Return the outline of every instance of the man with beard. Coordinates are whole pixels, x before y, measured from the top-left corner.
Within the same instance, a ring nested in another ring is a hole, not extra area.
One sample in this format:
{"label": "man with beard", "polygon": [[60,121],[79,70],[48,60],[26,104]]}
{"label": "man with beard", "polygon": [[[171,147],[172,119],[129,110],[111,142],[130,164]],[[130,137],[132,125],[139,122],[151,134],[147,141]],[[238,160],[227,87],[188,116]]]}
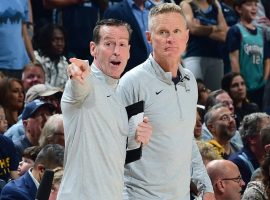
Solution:
{"label": "man with beard", "polygon": [[236,152],[240,150],[237,146],[237,145],[232,142],[231,143],[231,139],[234,135],[236,130],[236,127],[235,116],[232,111],[230,111],[226,105],[221,103],[214,106],[206,113],[205,117],[206,121],[205,122],[208,129],[211,133],[213,135],[213,139],[207,142],[214,146],[222,158],[227,159],[231,154]]}

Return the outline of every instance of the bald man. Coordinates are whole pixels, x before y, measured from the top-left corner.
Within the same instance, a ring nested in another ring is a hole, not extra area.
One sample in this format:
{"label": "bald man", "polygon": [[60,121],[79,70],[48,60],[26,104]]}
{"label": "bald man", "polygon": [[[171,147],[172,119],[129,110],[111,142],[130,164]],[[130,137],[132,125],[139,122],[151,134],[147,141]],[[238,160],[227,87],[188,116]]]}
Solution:
{"label": "bald man", "polygon": [[206,167],[207,171],[212,183],[215,195],[216,200],[241,200],[241,194],[242,188],[245,184],[241,177],[238,167],[232,162],[227,160],[214,160],[210,162],[209,162]]}

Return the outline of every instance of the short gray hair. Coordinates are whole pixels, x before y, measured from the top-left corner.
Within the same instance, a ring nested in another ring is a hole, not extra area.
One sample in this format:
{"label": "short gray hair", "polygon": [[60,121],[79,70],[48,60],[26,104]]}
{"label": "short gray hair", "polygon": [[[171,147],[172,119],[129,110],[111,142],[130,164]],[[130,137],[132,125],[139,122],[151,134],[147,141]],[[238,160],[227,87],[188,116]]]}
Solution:
{"label": "short gray hair", "polygon": [[180,6],[174,3],[163,3],[158,5],[157,5],[152,8],[149,13],[148,18],[148,26],[149,32],[152,29],[153,25],[153,18],[158,15],[160,14],[169,13],[178,13],[184,18],[185,24],[186,22],[185,17],[182,10]]}
{"label": "short gray hair", "polygon": [[64,155],[64,147],[58,144],[49,144],[47,145],[41,149],[41,150],[38,154],[34,164],[34,168],[37,169],[38,165],[39,164],[43,164],[46,169],[53,169],[57,167],[63,167]]}
{"label": "short gray hair", "polygon": [[204,117],[204,121],[206,125],[206,126],[213,121],[213,115],[214,111],[215,111],[220,108],[224,107],[227,108],[227,106],[223,103],[217,103],[217,104],[210,108],[206,113]]}
{"label": "short gray hair", "polygon": [[63,121],[63,115],[61,114],[55,114],[51,116],[50,116],[46,122],[42,130],[39,140],[39,144],[42,148],[43,147],[48,144],[50,144],[51,141],[55,135],[59,128],[60,122]]}
{"label": "short gray hair", "polygon": [[270,118],[270,116],[265,113],[257,112],[259,113],[253,113],[245,116],[242,121],[241,125],[239,129],[239,132],[242,138],[244,144],[247,144],[247,138],[250,137],[255,136],[259,134],[262,127],[261,128],[261,123],[264,118]]}

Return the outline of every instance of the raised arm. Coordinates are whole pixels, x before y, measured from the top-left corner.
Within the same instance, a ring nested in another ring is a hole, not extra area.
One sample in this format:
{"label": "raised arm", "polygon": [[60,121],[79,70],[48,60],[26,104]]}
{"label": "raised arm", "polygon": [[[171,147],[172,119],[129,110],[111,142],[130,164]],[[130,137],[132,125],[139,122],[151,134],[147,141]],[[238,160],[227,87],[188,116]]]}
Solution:
{"label": "raised arm", "polygon": [[87,61],[74,58],[69,59],[71,63],[67,68],[67,73],[70,78],[67,83],[65,87],[65,90],[62,99],[62,103],[68,103],[68,105],[71,105],[78,104],[82,103],[85,98],[90,92],[92,85],[90,79],[90,67]]}

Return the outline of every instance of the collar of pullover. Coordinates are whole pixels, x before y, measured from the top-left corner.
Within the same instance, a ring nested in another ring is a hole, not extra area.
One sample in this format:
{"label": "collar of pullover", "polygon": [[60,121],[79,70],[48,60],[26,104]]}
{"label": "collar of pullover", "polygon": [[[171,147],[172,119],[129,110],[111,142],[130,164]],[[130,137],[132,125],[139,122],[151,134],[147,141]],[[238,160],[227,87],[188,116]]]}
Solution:
{"label": "collar of pullover", "polygon": [[[173,79],[172,74],[171,72],[165,72],[161,66],[155,61],[151,53],[148,59],[148,61],[152,64],[150,65],[146,65],[147,68],[153,73],[155,73],[160,80],[168,84],[173,84],[175,83],[171,80]],[[186,77],[185,71],[184,70],[180,63],[178,69],[180,73],[179,75],[180,77],[180,81],[183,81],[183,77]],[[148,66],[150,67],[147,67]]]}
{"label": "collar of pullover", "polygon": [[113,88],[114,90],[117,86],[119,81],[119,79],[115,79],[109,76],[108,76],[105,74],[97,67],[96,66],[95,64],[92,64],[91,67],[92,72],[94,76],[103,81]]}

